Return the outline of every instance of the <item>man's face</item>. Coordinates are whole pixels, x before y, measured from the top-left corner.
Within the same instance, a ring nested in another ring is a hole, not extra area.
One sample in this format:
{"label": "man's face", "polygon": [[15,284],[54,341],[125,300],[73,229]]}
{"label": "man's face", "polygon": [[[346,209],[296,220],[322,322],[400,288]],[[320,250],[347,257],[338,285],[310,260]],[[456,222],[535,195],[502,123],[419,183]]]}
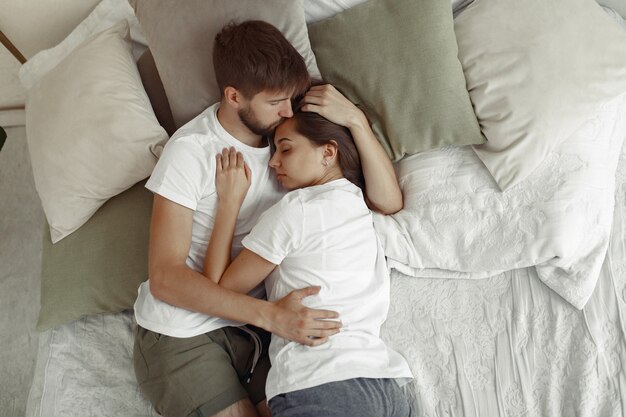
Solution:
{"label": "man's face", "polygon": [[250,99],[242,99],[242,105],[238,112],[239,117],[242,123],[252,132],[258,135],[269,137],[273,135],[274,130],[285,118],[289,118],[293,116],[293,112],[291,106],[291,93],[271,93],[263,91],[254,96]]}

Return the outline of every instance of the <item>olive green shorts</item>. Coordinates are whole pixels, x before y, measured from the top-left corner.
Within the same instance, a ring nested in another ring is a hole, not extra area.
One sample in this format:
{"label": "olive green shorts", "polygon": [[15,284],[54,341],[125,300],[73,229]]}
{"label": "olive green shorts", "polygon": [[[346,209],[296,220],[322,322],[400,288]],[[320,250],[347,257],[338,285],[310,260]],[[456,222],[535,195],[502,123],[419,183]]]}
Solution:
{"label": "olive green shorts", "polygon": [[265,399],[265,382],[270,365],[267,353],[270,337],[269,333],[257,328],[251,329],[260,336],[262,352],[252,374],[250,375],[255,352],[255,344],[251,335],[236,327],[228,327],[190,338],[177,338],[159,334],[137,326],[134,349],[134,361],[135,373],[142,393],[163,417],[210,416],[247,397],[256,405]]}

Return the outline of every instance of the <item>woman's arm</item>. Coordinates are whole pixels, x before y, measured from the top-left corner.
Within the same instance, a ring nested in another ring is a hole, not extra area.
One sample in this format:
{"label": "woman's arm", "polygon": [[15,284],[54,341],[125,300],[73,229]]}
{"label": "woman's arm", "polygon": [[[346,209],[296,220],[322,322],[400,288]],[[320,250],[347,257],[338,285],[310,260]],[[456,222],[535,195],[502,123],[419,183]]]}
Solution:
{"label": "woman's arm", "polygon": [[331,85],[312,86],[303,99],[302,110],[315,112],[335,123],[348,128],[352,135],[360,157],[366,188],[365,192],[367,201],[370,208],[383,214],[392,214],[402,209],[403,205],[403,199],[392,164],[387,154],[376,138],[364,113]]}
{"label": "woman's arm", "polygon": [[265,279],[276,266],[253,252],[244,248],[231,264],[230,255],[232,240],[239,211],[251,182],[251,174],[244,162],[242,154],[231,147],[230,149],[223,149],[222,153],[216,156],[216,189],[218,196],[218,202],[215,219],[215,225],[210,238],[204,262],[204,275],[221,286],[233,291],[245,294],[249,292]]}
{"label": "woman's arm", "polygon": [[237,217],[245,196],[250,185],[251,177],[250,171],[243,160],[243,156],[233,148],[225,149],[216,158],[216,188],[218,196],[218,202],[214,226],[207,249],[203,270],[205,276],[215,283],[219,283],[220,279],[230,262],[230,255]]}
{"label": "woman's arm", "polygon": [[237,256],[229,266],[222,276],[219,285],[230,290],[243,293],[247,293],[254,288],[260,283],[272,272],[276,265],[263,258],[250,250],[244,248]]}

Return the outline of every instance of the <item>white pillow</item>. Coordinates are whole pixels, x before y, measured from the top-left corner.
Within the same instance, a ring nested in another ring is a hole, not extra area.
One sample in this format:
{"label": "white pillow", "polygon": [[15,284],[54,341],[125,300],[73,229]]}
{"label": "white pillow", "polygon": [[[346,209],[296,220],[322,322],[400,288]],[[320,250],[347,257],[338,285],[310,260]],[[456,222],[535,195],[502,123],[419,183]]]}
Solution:
{"label": "white pillow", "polygon": [[341,12],[368,0],[304,0],[305,19],[307,23],[313,23],[333,16]]}
{"label": "white pillow", "polygon": [[474,148],[479,157],[487,167],[502,190],[510,188],[531,174],[551,151],[583,124],[595,115],[602,104],[626,92],[626,33],[592,0],[475,0],[455,20],[455,32],[468,89],[478,119],[487,142]]}
{"label": "white pillow", "polygon": [[86,222],[106,200],[127,189],[150,174],[156,162],[155,152],[169,137],[157,121],[143,86],[130,50],[128,22],[122,20],[111,28],[88,39],[68,55],[28,91],[26,106],[26,122],[27,138],[35,182],[50,228],[53,244],[73,232]]}
{"label": "white pillow", "polygon": [[613,19],[625,30],[626,30],[626,21],[618,12],[611,8],[610,7],[602,6],[603,10]]}
{"label": "white pillow", "polygon": [[[368,0],[305,0],[304,3],[305,19],[307,24],[316,22],[333,16],[341,12],[364,2]],[[451,0],[452,10],[459,13],[466,5],[474,0]]]}
{"label": "white pillow", "polygon": [[474,1],[475,0],[452,0],[452,7],[454,14],[455,17],[465,9],[468,5]]}
{"label": "white pillow", "polygon": [[623,18],[626,19],[626,1],[622,0],[597,0],[598,3],[609,8],[613,10],[617,13]]}
{"label": "white pillow", "polygon": [[48,72],[60,62],[74,49],[85,40],[91,36],[104,30],[123,19],[127,20],[130,26],[130,36],[133,43],[133,55],[136,61],[145,50],[147,44],[133,10],[127,0],[102,0],[88,16],[60,43],[54,47],[40,52],[33,56],[20,68],[19,77],[22,84],[26,89],[30,88]]}
{"label": "white pillow", "polygon": [[615,173],[622,143],[626,135],[626,94],[601,106],[599,111],[547,157],[532,174],[513,189],[502,193],[470,147],[454,147],[426,152],[405,158],[397,164],[398,175],[404,198],[404,209],[392,216],[375,215],[375,225],[381,239],[390,266],[408,275],[426,277],[484,278],[505,271],[535,265],[539,278],[577,308],[582,308],[592,294],[609,243],[614,203]]}

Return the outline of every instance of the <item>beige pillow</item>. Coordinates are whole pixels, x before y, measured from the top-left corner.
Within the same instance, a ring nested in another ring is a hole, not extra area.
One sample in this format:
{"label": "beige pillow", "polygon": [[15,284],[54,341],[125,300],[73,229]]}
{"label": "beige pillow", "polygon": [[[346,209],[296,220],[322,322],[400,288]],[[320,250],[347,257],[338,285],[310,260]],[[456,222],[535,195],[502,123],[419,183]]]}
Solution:
{"label": "beige pillow", "polygon": [[593,0],[476,0],[455,19],[455,32],[468,90],[487,143],[473,148],[489,170],[502,190],[518,184],[536,169],[551,151],[597,113],[603,104],[626,92],[626,34]]}
{"label": "beige pillow", "polygon": [[52,242],[57,242],[83,225],[107,199],[127,189],[150,174],[156,162],[155,152],[167,139],[167,134],[157,121],[142,84],[130,50],[128,23],[124,20],[107,30],[88,39],[41,79],[28,93],[26,108],[26,129],[35,182],[50,228]]}
{"label": "beige pillow", "polygon": [[170,105],[176,126],[179,127],[219,100],[220,94],[215,78],[212,61],[212,54],[214,37],[229,21],[264,20],[276,26],[302,55],[312,76],[319,77],[319,73],[309,41],[304,15],[302,0],[186,0],[182,2],[167,0],[130,0],[153,55]]}

